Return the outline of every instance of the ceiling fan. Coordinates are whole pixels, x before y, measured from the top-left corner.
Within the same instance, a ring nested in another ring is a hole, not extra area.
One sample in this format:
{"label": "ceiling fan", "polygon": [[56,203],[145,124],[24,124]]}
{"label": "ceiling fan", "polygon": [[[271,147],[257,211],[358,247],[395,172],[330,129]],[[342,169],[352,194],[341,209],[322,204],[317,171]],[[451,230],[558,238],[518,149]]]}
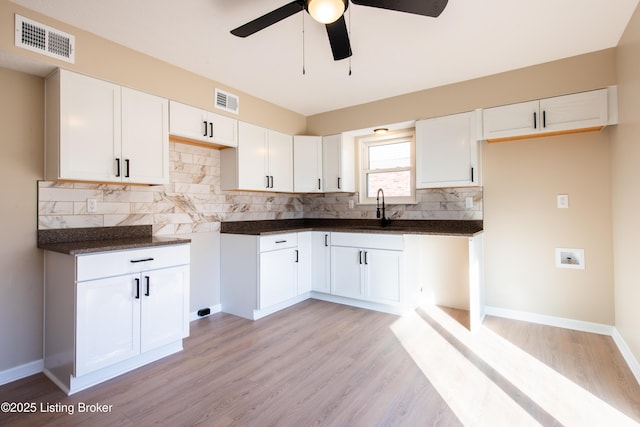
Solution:
{"label": "ceiling fan", "polygon": [[[325,24],[334,60],[349,58],[352,54],[344,13],[349,5],[349,0],[295,0],[287,4],[232,30],[231,34],[243,38],[253,34],[303,10],[307,11],[316,21]],[[351,0],[355,4],[432,17],[438,17],[447,5],[448,0]]]}

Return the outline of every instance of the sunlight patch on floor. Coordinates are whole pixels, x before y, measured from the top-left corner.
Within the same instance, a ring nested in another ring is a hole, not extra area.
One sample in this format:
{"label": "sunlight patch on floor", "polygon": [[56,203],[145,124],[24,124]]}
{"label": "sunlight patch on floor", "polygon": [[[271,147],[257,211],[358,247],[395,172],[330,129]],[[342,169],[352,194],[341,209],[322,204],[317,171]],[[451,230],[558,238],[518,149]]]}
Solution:
{"label": "sunlight patch on floor", "polygon": [[481,372],[420,317],[415,311],[402,317],[392,325],[391,329],[406,350],[459,419],[464,425],[517,426],[541,425],[515,402],[502,390]]}
{"label": "sunlight patch on floor", "polygon": [[[635,426],[640,425],[619,411],[484,326],[473,334],[434,305],[419,308],[509,382],[563,425],[596,425]],[[530,415],[457,350],[416,312],[401,318],[392,326],[392,330],[405,348],[452,409],[464,424],[485,425],[533,425],[538,424]]]}

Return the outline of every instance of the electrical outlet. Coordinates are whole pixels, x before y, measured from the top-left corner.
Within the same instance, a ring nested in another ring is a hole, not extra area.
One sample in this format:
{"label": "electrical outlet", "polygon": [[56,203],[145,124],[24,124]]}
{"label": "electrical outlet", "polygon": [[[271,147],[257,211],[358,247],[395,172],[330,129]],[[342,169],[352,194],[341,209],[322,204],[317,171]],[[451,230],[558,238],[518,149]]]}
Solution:
{"label": "electrical outlet", "polygon": [[272,203],[271,201],[267,201],[266,204],[266,209],[267,211],[271,211],[272,209]]}
{"label": "electrical outlet", "polygon": [[466,197],[465,201],[465,205],[466,209],[472,209],[473,207],[473,197]]}
{"label": "electrical outlet", "polygon": [[569,200],[568,195],[564,194],[560,194],[562,195],[557,195],[557,208],[563,209],[567,209],[569,206]]}
{"label": "electrical outlet", "polygon": [[353,199],[349,199],[348,204],[348,208],[350,209],[354,209],[354,201]]}
{"label": "electrical outlet", "polygon": [[86,200],[87,206],[86,206],[88,214],[89,213],[96,213],[97,211],[97,200],[95,199],[90,198]]}

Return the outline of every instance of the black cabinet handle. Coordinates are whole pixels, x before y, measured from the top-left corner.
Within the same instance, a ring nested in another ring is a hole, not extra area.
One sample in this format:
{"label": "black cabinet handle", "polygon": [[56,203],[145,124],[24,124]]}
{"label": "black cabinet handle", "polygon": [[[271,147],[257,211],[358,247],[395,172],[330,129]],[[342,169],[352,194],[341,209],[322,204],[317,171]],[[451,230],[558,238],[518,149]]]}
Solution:
{"label": "black cabinet handle", "polygon": [[288,241],[286,240],[281,240],[274,242],[277,244],[285,243]]}
{"label": "black cabinet handle", "polygon": [[537,129],[537,113],[535,112],[533,113],[534,125],[534,129]]}
{"label": "black cabinet handle", "polygon": [[120,177],[120,158],[116,158],[116,177]]}
{"label": "black cabinet handle", "polygon": [[337,183],[338,189],[341,189],[341,179],[342,178],[338,177],[338,181]]}
{"label": "black cabinet handle", "polygon": [[209,123],[210,134],[209,137],[213,138],[213,124],[214,123],[210,122]]}
{"label": "black cabinet handle", "polygon": [[322,179],[318,178],[318,190],[321,190],[321,180]]}
{"label": "black cabinet handle", "polygon": [[270,180],[268,174],[266,177],[266,188],[271,188],[269,187],[270,183]]}
{"label": "black cabinet handle", "polygon": [[138,278],[135,279],[136,285],[136,294],[135,299],[140,299],[140,279]]}
{"label": "black cabinet handle", "polygon": [[328,234],[325,234],[324,237],[324,246],[327,247],[328,247]]}
{"label": "black cabinet handle", "polygon": [[299,251],[297,248],[295,251],[296,258],[295,259],[295,263],[298,263],[299,261]]}
{"label": "black cabinet handle", "polygon": [[363,251],[359,251],[359,263],[361,266],[363,262],[362,261],[362,255]]}
{"label": "black cabinet handle", "polygon": [[368,253],[366,250],[364,253],[364,264],[367,265],[368,265]]}
{"label": "black cabinet handle", "polygon": [[130,260],[131,263],[136,263],[143,262],[152,261],[155,259],[152,257],[148,258],[140,259]]}
{"label": "black cabinet handle", "polygon": [[274,177],[272,176],[270,176],[271,181],[270,188],[274,188]]}
{"label": "black cabinet handle", "polygon": [[543,128],[546,128],[546,111],[543,111]]}
{"label": "black cabinet handle", "polygon": [[207,136],[207,132],[208,126],[207,128],[208,122],[206,121],[202,122],[204,123],[204,132],[203,136],[205,137]]}
{"label": "black cabinet handle", "polygon": [[148,276],[143,276],[145,277],[146,285],[146,289],[145,296],[150,296],[150,277]]}
{"label": "black cabinet handle", "polygon": [[471,181],[473,184],[474,180],[474,169],[475,168],[471,167]]}
{"label": "black cabinet handle", "polygon": [[128,178],[130,177],[130,161],[129,159],[125,159],[125,163],[126,169],[125,177]]}

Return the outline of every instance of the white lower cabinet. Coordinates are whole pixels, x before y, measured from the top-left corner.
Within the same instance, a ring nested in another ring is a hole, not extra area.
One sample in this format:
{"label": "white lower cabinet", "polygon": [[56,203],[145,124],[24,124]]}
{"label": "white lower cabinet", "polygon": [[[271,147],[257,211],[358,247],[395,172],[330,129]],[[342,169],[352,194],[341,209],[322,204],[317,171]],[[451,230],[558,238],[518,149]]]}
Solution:
{"label": "white lower cabinet", "polygon": [[47,251],[45,256],[46,268],[45,291],[45,373],[65,391],[71,394],[182,349],[182,339],[189,335],[189,245],[170,245],[170,246],[73,256]]}
{"label": "white lower cabinet", "polygon": [[392,305],[400,304],[403,284],[403,248],[402,236],[396,235],[388,235],[337,233],[332,233],[331,260],[331,294],[339,296]]}
{"label": "white lower cabinet", "polygon": [[330,239],[331,233],[327,232],[312,231],[311,234],[311,267],[312,275],[311,290],[317,292],[330,293],[330,264],[331,256]]}
{"label": "white lower cabinet", "polygon": [[255,320],[308,298],[310,287],[310,265],[309,236],[305,233],[288,233],[260,236],[222,233],[221,238],[221,297],[222,311],[242,317]]}
{"label": "white lower cabinet", "polygon": [[297,248],[285,248],[260,253],[259,300],[259,309],[264,309],[291,299],[297,295]]}

